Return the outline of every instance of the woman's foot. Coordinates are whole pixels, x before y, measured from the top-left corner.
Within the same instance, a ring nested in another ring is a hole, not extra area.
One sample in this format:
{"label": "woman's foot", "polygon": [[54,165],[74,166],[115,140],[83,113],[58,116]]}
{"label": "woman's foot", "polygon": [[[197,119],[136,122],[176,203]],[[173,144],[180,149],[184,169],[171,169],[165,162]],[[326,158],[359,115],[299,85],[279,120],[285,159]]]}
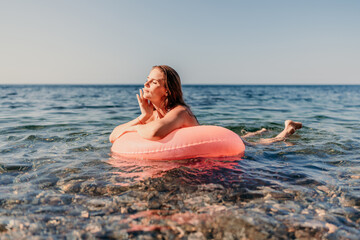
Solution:
{"label": "woman's foot", "polygon": [[296,130],[302,128],[302,123],[300,122],[295,122],[291,120],[286,120],[285,123],[285,127],[283,131],[274,138],[276,138],[284,140],[291,135],[295,133]]}
{"label": "woman's foot", "polygon": [[[285,123],[285,127],[283,131],[275,137],[274,138],[262,139],[261,139],[257,142],[248,142],[244,141],[244,143],[248,146],[264,145],[268,145],[277,142],[283,141],[287,140],[285,139],[296,132],[295,131],[303,127],[301,122],[295,122],[291,120],[286,120]],[[262,129],[257,132],[261,131],[262,132],[266,131],[266,129]],[[248,134],[252,134],[254,133],[249,133],[244,136],[247,136]]]}
{"label": "woman's foot", "polygon": [[295,131],[301,128],[302,128],[302,123],[300,122],[295,122],[291,120],[286,120],[285,123],[285,128],[284,130],[286,131],[288,136],[289,136],[295,133]]}
{"label": "woman's foot", "polygon": [[266,145],[271,144],[275,142],[284,141],[291,135],[295,133],[296,130],[301,128],[302,127],[302,123],[300,122],[295,122],[291,120],[286,120],[285,123],[285,127],[283,131],[275,137],[274,138],[264,139],[260,139],[258,143],[261,144]]}

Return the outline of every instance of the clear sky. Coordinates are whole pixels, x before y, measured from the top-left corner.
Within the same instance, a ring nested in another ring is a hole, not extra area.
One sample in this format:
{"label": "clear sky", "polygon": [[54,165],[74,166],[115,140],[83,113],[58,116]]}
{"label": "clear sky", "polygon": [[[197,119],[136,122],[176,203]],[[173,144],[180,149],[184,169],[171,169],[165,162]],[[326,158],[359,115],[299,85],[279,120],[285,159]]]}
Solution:
{"label": "clear sky", "polygon": [[360,84],[360,0],[304,0],[300,1],[284,0],[251,0],[243,1],[183,0],[179,1],[163,0],[95,0],[0,0],[0,84],[138,84],[144,82],[149,71],[153,65],[166,64],[176,68],[185,84]]}

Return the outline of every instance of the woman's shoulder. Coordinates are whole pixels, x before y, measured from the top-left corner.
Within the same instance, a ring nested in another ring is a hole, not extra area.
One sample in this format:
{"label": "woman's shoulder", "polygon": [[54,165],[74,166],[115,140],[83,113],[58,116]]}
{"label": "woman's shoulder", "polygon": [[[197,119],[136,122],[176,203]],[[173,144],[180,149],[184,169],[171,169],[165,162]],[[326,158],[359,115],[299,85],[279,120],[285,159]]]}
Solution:
{"label": "woman's shoulder", "polygon": [[187,107],[182,105],[178,105],[171,109],[171,111],[175,110],[173,111],[186,111],[187,109]]}
{"label": "woman's shoulder", "polygon": [[168,113],[170,113],[178,115],[189,114],[189,110],[186,106],[178,105],[177,106],[171,109]]}
{"label": "woman's shoulder", "polygon": [[184,119],[185,121],[184,125],[188,125],[190,126],[194,125],[198,125],[198,122],[195,116],[187,106],[179,105],[175,107],[170,111],[171,113],[179,117]]}

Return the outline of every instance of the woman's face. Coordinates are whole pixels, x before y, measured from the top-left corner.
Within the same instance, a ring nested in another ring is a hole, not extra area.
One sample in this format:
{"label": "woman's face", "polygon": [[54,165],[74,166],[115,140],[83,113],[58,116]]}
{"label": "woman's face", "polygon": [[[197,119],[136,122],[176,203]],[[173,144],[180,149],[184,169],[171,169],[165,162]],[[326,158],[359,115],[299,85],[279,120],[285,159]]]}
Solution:
{"label": "woman's face", "polygon": [[143,97],[153,102],[162,102],[167,93],[166,92],[165,85],[164,87],[165,76],[163,72],[156,68],[154,68],[150,73],[145,84],[144,83],[143,93]]}

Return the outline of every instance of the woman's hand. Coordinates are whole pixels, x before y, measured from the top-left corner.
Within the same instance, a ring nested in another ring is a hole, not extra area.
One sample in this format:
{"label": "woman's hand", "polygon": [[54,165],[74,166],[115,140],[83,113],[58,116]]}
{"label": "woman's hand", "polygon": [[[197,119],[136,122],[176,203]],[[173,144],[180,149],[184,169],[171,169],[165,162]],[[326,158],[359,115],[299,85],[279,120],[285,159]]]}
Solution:
{"label": "woman's hand", "polygon": [[139,89],[139,94],[136,94],[138,101],[139,106],[141,111],[141,121],[145,122],[147,120],[152,116],[153,112],[153,108],[154,108],[152,103],[143,97],[143,93],[142,89]]}

